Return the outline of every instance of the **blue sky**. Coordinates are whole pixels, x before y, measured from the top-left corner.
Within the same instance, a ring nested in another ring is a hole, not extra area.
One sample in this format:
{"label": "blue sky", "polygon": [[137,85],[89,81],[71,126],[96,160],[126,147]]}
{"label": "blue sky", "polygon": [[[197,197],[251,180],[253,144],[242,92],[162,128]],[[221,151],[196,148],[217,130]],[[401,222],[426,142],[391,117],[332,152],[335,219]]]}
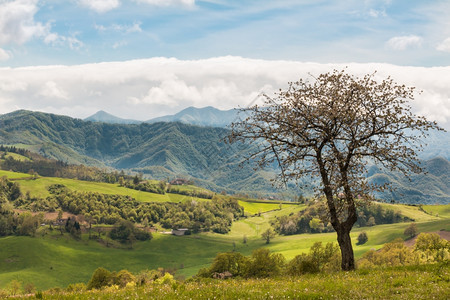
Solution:
{"label": "blue sky", "polygon": [[211,105],[223,109],[228,109],[251,102],[261,92],[270,93],[301,77],[346,67],[357,76],[377,71],[381,80],[390,75],[399,82],[414,86],[423,91],[413,106],[417,112],[448,126],[450,120],[450,1],[364,0],[272,0],[202,0],[0,0],[0,114],[19,109],[38,110],[84,118],[101,109],[122,117],[144,120],[165,114],[174,113],[186,107]]}
{"label": "blue sky", "polygon": [[309,61],[326,63],[345,62],[375,62],[417,66],[446,66],[450,64],[450,1],[365,0],[326,1],[258,0],[245,1],[241,0],[73,0],[66,1],[42,0],[0,0],[0,46],[2,50],[0,66],[14,66],[61,64],[67,65],[107,61],[118,61],[154,57],[175,57],[179,59],[197,59],[232,55],[252,58]]}

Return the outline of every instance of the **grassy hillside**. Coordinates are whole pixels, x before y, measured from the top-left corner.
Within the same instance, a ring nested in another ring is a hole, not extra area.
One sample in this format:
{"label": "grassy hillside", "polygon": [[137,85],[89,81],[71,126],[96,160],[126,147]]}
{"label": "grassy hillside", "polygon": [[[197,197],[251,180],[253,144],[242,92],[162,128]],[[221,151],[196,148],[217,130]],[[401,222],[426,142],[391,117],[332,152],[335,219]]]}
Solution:
{"label": "grassy hillside", "polygon": [[[235,250],[247,255],[257,248],[266,247],[272,251],[283,254],[288,260],[303,252],[307,252],[314,242],[336,242],[336,233],[314,234],[304,234],[288,236],[277,236],[268,245],[260,238],[260,233],[269,227],[268,221],[276,215],[289,214],[305,207],[295,205],[282,205],[282,209],[263,214],[234,222],[230,233],[224,235],[212,233],[204,233],[178,237],[170,235],[154,234],[154,240],[136,243],[133,249],[118,249],[106,247],[84,236],[83,241],[76,241],[55,231],[42,237],[10,237],[0,238],[0,261],[5,262],[0,265],[0,287],[5,287],[11,280],[19,279],[25,283],[33,282],[40,290],[56,286],[63,287],[75,282],[86,282],[97,267],[102,266],[112,270],[128,269],[134,273],[146,268],[153,269],[159,267],[177,269],[177,276],[189,277],[195,274],[200,268],[208,266],[217,253]],[[380,225],[372,227],[356,228],[351,233],[356,258],[372,248],[379,249],[384,244],[398,237],[403,238],[403,231],[410,223],[397,223],[399,224]],[[415,207],[399,206],[399,209],[416,217],[419,232],[432,232],[444,229],[450,231],[450,222],[448,218],[431,216]],[[370,241],[363,245],[356,245],[357,237],[362,230],[367,232]],[[247,242],[242,242],[245,234]],[[447,210],[444,206],[440,211]]]}
{"label": "grassy hillside", "polygon": [[198,178],[200,183],[217,191],[226,190],[230,192],[235,191],[257,191],[274,192],[266,174],[262,172],[255,172],[250,165],[246,165],[242,168],[238,166],[242,159],[242,152],[247,151],[246,147],[226,144],[223,138],[230,132],[224,128],[200,127],[180,123],[130,124],[113,124],[90,122],[63,116],[22,110],[0,116],[0,144],[27,145],[27,149],[32,149],[48,157],[57,159],[71,163],[77,163],[100,166],[108,166],[120,169],[129,169],[146,174],[158,179],[179,176]]}
{"label": "grassy hillside", "polygon": [[[16,181],[24,194],[29,192],[32,197],[37,197],[44,198],[50,195],[47,188],[51,185],[56,184],[61,184],[72,190],[90,192],[96,192],[106,194],[123,195],[132,197],[141,202],[181,202],[187,200],[205,201],[205,199],[189,196],[173,193],[159,194],[140,191],[122,187],[117,184],[112,184],[106,183],[85,181],[53,177],[39,177],[35,180],[28,174],[0,170],[0,177],[5,176]],[[185,187],[193,191],[194,187]],[[199,190],[204,191],[200,187]]]}
{"label": "grassy hillside", "polygon": [[[239,167],[245,153],[249,151],[248,146],[235,144],[229,145],[223,140],[230,132],[225,128],[201,127],[179,123],[129,124],[114,124],[89,122],[64,116],[22,110],[0,116],[0,143],[6,144],[23,145],[46,156],[68,162],[125,169],[143,173],[150,177],[163,179],[181,176],[196,179],[196,184],[218,192],[224,190],[228,192],[242,192],[254,195],[258,190],[267,194],[277,192],[276,188],[272,187],[270,180],[274,177],[274,168],[263,171],[254,171],[253,166],[248,164]],[[450,203],[450,163],[445,151],[434,152],[428,146],[427,151],[443,156],[438,158],[425,156],[430,161],[425,161],[424,166],[428,174],[414,175],[411,182],[399,174],[383,172],[375,168],[370,171],[370,181],[378,183],[391,182],[396,189],[393,193],[380,194],[381,198],[404,203]],[[439,150],[439,145],[448,144],[449,136],[445,133],[433,133],[430,141],[441,140],[440,144],[434,143]],[[298,187],[290,186],[290,191],[298,191]],[[303,190],[303,194],[311,194],[310,190]]]}
{"label": "grassy hillside", "polygon": [[[242,241],[242,236],[210,234],[203,234],[179,237],[157,234],[152,241],[137,243],[133,250],[107,248],[93,241],[78,242],[66,237],[48,236],[42,238],[20,237],[8,237],[0,239],[0,261],[5,262],[0,265],[0,287],[5,287],[11,280],[18,279],[25,283],[32,282],[40,289],[45,289],[56,286],[65,287],[70,283],[79,282],[87,282],[94,270],[99,266],[118,271],[125,268],[135,273],[146,268],[153,269],[161,267],[178,269],[178,276],[192,276],[201,268],[210,264],[217,253],[222,252],[236,250],[248,255],[256,248],[267,247],[271,250],[285,255],[287,259],[291,259],[296,255],[307,251],[315,241],[330,242],[335,241],[336,237],[334,233],[326,234],[307,234],[285,237],[276,237],[268,246],[258,236],[250,237],[245,245]],[[403,231],[407,224],[385,225],[355,230],[352,234],[352,238],[355,243],[359,231],[364,229],[369,234],[369,242],[362,246],[354,246],[356,257],[360,257],[365,252],[372,248],[379,248],[385,243],[397,237],[403,237]],[[444,228],[450,230],[448,220],[419,224],[419,230],[434,231]]]}
{"label": "grassy hillside", "polygon": [[450,203],[450,162],[442,157],[437,157],[423,162],[422,166],[427,173],[425,174],[411,174],[410,180],[402,174],[390,172],[382,171],[373,166],[369,172],[369,181],[377,184],[390,183],[394,190],[380,193],[377,196],[388,201],[393,200],[397,202],[406,203],[439,204],[446,204]]}
{"label": "grassy hillside", "polygon": [[247,279],[209,280],[185,282],[179,282],[171,284],[152,284],[142,287],[132,287],[120,290],[112,288],[99,291],[45,294],[46,299],[172,299],[448,299],[450,295],[448,288],[449,271],[440,265],[431,265],[382,269],[368,271],[364,270],[353,272],[344,272],[307,275],[299,277],[288,277],[265,279]]}
{"label": "grassy hillside", "polygon": [[[161,267],[177,270],[177,276],[189,277],[197,273],[200,268],[208,266],[218,252],[237,251],[249,256],[253,250],[263,247],[284,255],[288,260],[303,252],[307,252],[315,242],[336,242],[336,233],[312,234],[303,234],[287,236],[277,236],[267,245],[261,238],[261,233],[270,227],[269,221],[277,216],[292,214],[304,209],[304,205],[272,203],[261,201],[238,201],[251,216],[234,222],[228,234],[202,233],[179,237],[154,233],[154,240],[134,243],[133,249],[107,247],[93,240],[88,240],[85,234],[81,241],[76,241],[67,235],[61,236],[58,230],[49,231],[42,226],[36,237],[21,237],[13,236],[0,238],[0,289],[6,286],[13,280],[19,280],[24,283],[33,282],[39,290],[57,286],[63,287],[76,282],[87,282],[94,270],[100,266],[116,271],[127,269],[133,272]],[[48,195],[47,187],[55,183],[64,184],[70,189],[111,194],[129,195],[141,201],[182,201],[191,197],[175,194],[162,195],[135,191],[113,184],[89,182],[76,180],[47,177],[43,177],[33,180],[30,175],[0,170],[0,176],[6,176],[18,182],[24,192],[29,192],[33,196],[44,197]],[[427,205],[422,207],[393,204],[381,204],[415,220],[420,232],[450,231],[450,205],[431,206]],[[372,227],[354,228],[351,234],[356,258],[360,257],[371,248],[378,249],[384,244],[398,237],[404,238],[403,232],[410,223],[399,223]],[[365,245],[356,245],[357,237],[361,231],[367,232],[369,240]],[[196,189],[189,185],[186,189]]]}

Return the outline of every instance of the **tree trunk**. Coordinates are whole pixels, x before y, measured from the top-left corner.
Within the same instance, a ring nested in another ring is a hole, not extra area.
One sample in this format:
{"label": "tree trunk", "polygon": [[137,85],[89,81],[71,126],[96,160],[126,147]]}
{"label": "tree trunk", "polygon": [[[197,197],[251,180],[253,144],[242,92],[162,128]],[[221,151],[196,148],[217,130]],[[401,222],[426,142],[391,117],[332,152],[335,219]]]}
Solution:
{"label": "tree trunk", "polygon": [[354,256],[351,240],[350,235],[351,228],[352,227],[348,228],[345,226],[339,226],[336,231],[337,233],[338,239],[338,243],[341,251],[342,261],[341,266],[342,270],[346,271],[353,270],[355,269],[355,265]]}

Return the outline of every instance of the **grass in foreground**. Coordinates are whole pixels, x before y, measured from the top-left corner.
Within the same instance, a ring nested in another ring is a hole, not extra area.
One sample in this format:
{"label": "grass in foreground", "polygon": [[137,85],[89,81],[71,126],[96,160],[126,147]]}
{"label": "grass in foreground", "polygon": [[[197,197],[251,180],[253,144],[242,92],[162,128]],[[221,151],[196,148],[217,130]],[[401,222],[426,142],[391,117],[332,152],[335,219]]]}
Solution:
{"label": "grass in foreground", "polygon": [[360,270],[352,272],[342,272],[323,274],[306,275],[299,277],[284,277],[272,279],[243,279],[215,280],[211,279],[185,282],[171,282],[167,284],[151,284],[141,287],[130,287],[120,290],[113,287],[98,291],[72,292],[57,292],[53,294],[43,293],[43,299],[450,299],[450,275],[448,266],[434,264],[436,265],[428,265],[367,270]]}

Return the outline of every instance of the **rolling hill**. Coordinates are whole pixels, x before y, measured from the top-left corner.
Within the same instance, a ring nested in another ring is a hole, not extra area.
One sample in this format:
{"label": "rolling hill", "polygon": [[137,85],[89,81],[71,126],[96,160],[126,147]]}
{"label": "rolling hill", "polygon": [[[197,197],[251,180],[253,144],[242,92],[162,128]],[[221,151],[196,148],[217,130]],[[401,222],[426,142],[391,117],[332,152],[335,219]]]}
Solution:
{"label": "rolling hill", "polygon": [[229,110],[220,110],[210,106],[201,108],[189,107],[173,115],[167,115],[150,119],[146,121],[141,121],[129,119],[124,119],[113,115],[101,110],[89,117],[84,119],[85,121],[102,122],[112,124],[134,124],[147,123],[151,124],[159,122],[178,122],[186,124],[202,126],[221,127],[223,128],[229,126],[238,116],[238,110],[233,109]]}
{"label": "rolling hill", "polygon": [[444,158],[437,157],[430,160],[423,161],[423,168],[428,173],[422,174],[413,174],[409,179],[402,174],[383,171],[375,167],[372,168],[369,181],[379,184],[388,183],[395,189],[378,194],[379,197],[386,200],[391,200],[403,203],[426,203],[443,204],[450,203],[450,162]]}
{"label": "rolling hill", "polygon": [[203,126],[224,127],[229,126],[232,122],[236,120],[238,111],[234,109],[223,111],[210,106],[207,107],[201,108],[189,107],[173,115],[170,115],[159,117],[146,121],[147,123],[166,122],[179,122],[187,124]]}
{"label": "rolling hill", "polygon": [[[226,128],[197,126],[176,122],[164,122],[132,124],[115,124],[85,121],[64,116],[22,110],[0,116],[0,144],[14,144],[66,162],[129,170],[142,173],[156,179],[163,179],[177,177],[187,177],[195,179],[196,184],[216,191],[220,191],[249,193],[254,196],[259,192],[266,194],[277,192],[270,182],[274,175],[275,169],[262,170],[255,171],[253,164],[245,164],[241,167],[242,157],[249,149],[244,145],[228,144],[223,141],[229,132]],[[443,154],[439,159],[435,157],[424,162],[428,174],[412,175],[412,182],[398,174],[386,172],[374,167],[369,172],[370,180],[377,183],[390,182],[397,189],[392,193],[385,193],[378,196],[388,201],[393,200],[404,203],[450,203],[450,175],[448,157],[449,150],[436,146],[435,152],[430,151],[424,154]],[[448,133],[438,132],[432,134],[428,148],[435,144],[448,145]],[[310,191],[302,191],[303,195],[309,195]],[[204,108],[213,112],[213,108]],[[291,192],[296,190],[292,185]]]}
{"label": "rolling hill", "polygon": [[129,119],[123,119],[115,116],[104,111],[101,110],[99,111],[93,115],[84,119],[85,121],[100,122],[115,124],[137,124],[142,122],[140,121]]}
{"label": "rolling hill", "polygon": [[255,172],[252,165],[247,164],[242,167],[238,166],[242,159],[242,152],[248,150],[236,144],[231,145],[225,143],[224,138],[229,132],[224,128],[202,127],[179,123],[170,123],[160,122],[152,124],[111,124],[100,122],[89,122],[64,116],[22,110],[0,116],[0,143],[18,145],[40,153],[45,156],[76,164],[84,164],[130,170],[143,173],[158,179],[181,176],[197,178],[202,185],[215,190],[240,191],[256,191],[275,192],[269,181],[272,175],[262,171]]}

